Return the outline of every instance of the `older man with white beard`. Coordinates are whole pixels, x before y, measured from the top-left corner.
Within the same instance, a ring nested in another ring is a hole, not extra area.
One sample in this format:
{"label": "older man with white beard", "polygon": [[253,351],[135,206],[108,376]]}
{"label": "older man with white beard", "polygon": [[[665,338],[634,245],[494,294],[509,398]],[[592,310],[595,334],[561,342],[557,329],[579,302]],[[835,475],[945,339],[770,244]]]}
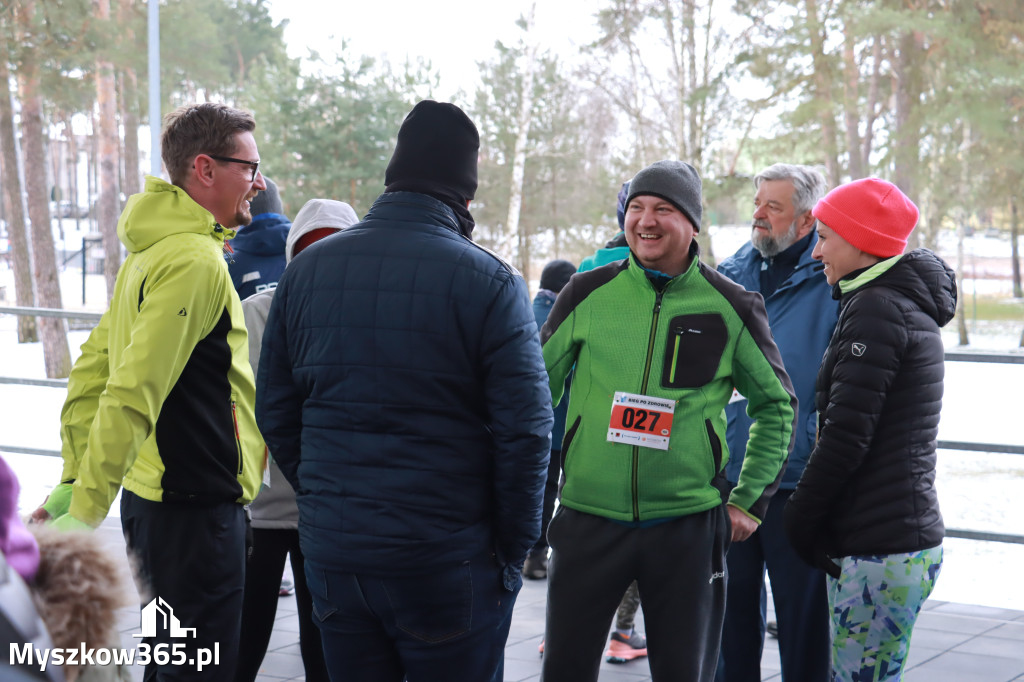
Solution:
{"label": "older man with white beard", "polygon": [[[717,682],[759,682],[765,627],[765,569],[771,579],[784,679],[797,681],[829,680],[830,659],[829,620],[824,573],[801,562],[783,532],[782,510],[801,476],[814,443],[816,428],[814,393],[816,372],[837,321],[838,303],[832,299],[831,289],[812,254],[817,238],[811,209],[826,192],[826,181],[819,171],[809,166],[776,164],[757,174],[751,240],[717,269],[748,290],[763,294],[770,327],[799,401],[793,448],[779,489],[771,500],[763,523],[749,539],[732,545],[727,553],[728,581],[726,610]],[[725,475],[733,486],[738,481],[752,420],[747,413],[747,400],[737,397],[727,408],[727,439],[730,455]]]}

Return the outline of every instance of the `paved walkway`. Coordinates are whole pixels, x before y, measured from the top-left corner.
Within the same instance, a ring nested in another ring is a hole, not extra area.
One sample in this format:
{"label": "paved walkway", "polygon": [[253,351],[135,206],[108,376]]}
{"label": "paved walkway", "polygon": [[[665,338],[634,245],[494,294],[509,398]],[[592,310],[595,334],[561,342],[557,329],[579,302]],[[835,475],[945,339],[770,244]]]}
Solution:
{"label": "paved walkway", "polygon": [[[961,604],[928,601],[915,629],[909,664],[903,682],[1024,682],[1024,612]],[[506,651],[505,682],[537,682],[542,664],[537,650],[543,631],[547,581],[526,581],[517,601]],[[258,682],[300,681],[304,679],[298,641],[298,625],[294,597],[282,597],[279,601],[276,625]],[[643,682],[651,679],[646,658],[623,664],[601,663],[600,682]],[[780,682],[778,647],[774,639],[768,638],[762,660],[762,680]],[[124,609],[119,624],[124,646],[134,647],[137,641],[130,636],[140,631],[138,609]],[[119,519],[107,519],[101,531],[112,547],[123,551]],[[133,671],[133,680],[142,681],[142,669],[136,666]],[[642,612],[637,618],[642,631]],[[1006,589],[1020,589],[1009,584]]]}

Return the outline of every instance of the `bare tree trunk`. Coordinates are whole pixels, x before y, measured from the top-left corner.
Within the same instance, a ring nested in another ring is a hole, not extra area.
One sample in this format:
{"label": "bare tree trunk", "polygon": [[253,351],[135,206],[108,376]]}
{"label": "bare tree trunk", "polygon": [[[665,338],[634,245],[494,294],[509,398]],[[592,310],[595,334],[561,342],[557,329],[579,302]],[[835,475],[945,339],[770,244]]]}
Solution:
{"label": "bare tree trunk", "polygon": [[517,126],[517,134],[514,150],[510,188],[509,205],[506,224],[511,233],[516,234],[518,241],[518,267],[526,281],[530,281],[529,267],[530,255],[528,226],[520,225],[520,217],[525,170],[526,151],[532,119],[533,99],[533,87],[536,52],[535,39],[532,34],[534,27],[535,2],[530,7],[524,30],[526,43],[525,62],[521,69],[522,81]]}
{"label": "bare tree trunk", "polygon": [[[686,91],[679,94],[679,106],[682,111],[688,112],[686,138],[682,141],[686,146],[680,146],[680,158],[690,161],[697,169],[699,173],[703,173],[703,136],[705,132],[701,105],[694,101],[692,95],[707,83],[698,81],[696,50],[697,35],[696,12],[696,3],[691,0],[685,0],[682,4],[682,18],[683,26],[682,47],[686,65]],[[709,231],[706,227],[695,235],[700,248],[702,258],[709,266],[714,267],[716,263]]]}
{"label": "bare tree trunk", "polygon": [[[922,63],[923,57],[923,38],[920,33],[911,31],[904,34],[899,38],[899,54],[896,63],[896,120],[894,160],[894,182],[904,193],[913,198],[916,196],[915,172],[920,162],[920,125],[918,121],[918,113],[923,85]],[[908,251],[921,245],[920,235],[915,230],[908,241]]]}
{"label": "bare tree trunk", "polygon": [[873,63],[873,68],[868,90],[868,98],[866,106],[866,112],[865,131],[862,142],[861,159],[861,167],[866,173],[870,166],[870,156],[873,144],[873,126],[878,115],[879,95],[881,76],[881,67],[883,58],[882,39],[879,35],[874,38],[872,55]]}
{"label": "bare tree trunk", "polygon": [[813,64],[813,82],[819,109],[819,121],[821,126],[824,161],[826,175],[830,185],[834,187],[840,184],[841,176],[836,145],[837,133],[830,89],[832,77],[824,49],[825,34],[817,13],[817,0],[805,0],[806,17],[809,31]]}
{"label": "bare tree trunk", "polygon": [[[137,75],[133,67],[127,66],[121,73],[119,80],[121,87],[121,118],[124,129],[124,177],[123,190],[128,197],[141,191],[140,155],[138,131],[139,125],[139,107]],[[133,0],[119,0],[118,9],[119,21],[125,42],[130,45],[135,43],[134,24],[131,19]]]}
{"label": "bare tree trunk", "polygon": [[966,229],[965,223],[961,219],[957,227],[957,258],[956,277],[958,297],[958,303],[955,315],[957,322],[960,347],[969,345],[968,333],[965,314],[966,304],[964,296],[963,275],[966,268],[966,262],[964,252],[964,244]]}
{"label": "bare tree trunk", "polygon": [[61,158],[63,149],[59,142],[55,143],[47,134],[44,138],[44,151],[48,152],[52,182],[49,183],[51,188],[50,197],[56,208],[56,216],[59,233],[59,238],[62,244],[66,241],[64,226],[64,217],[60,202],[65,198],[60,181],[61,176],[60,169],[62,165]]}
{"label": "bare tree trunk", "polygon": [[[963,196],[960,201],[961,207],[956,209],[957,221],[957,290],[959,303],[956,313],[960,345],[965,346],[969,344],[968,334],[965,316],[965,303],[963,285],[963,274],[966,269],[966,261],[964,255],[964,245],[968,215],[965,205],[967,197]],[[967,156],[970,146],[970,125],[965,123],[962,132],[962,139],[960,147],[961,189],[965,194],[968,186],[968,169]]]}
{"label": "bare tree trunk", "polygon": [[[119,204],[119,181],[117,113],[114,68],[112,63],[100,57],[96,63],[96,80],[98,111],[99,153],[99,178],[100,188],[98,204],[98,220],[104,251],[104,273],[108,303],[113,294],[118,269],[120,265],[120,244],[116,232]],[[98,19],[103,22],[110,21],[110,0],[98,0],[96,4]]]}
{"label": "bare tree trunk", "polygon": [[[43,141],[42,97],[39,92],[38,66],[33,55],[23,60],[19,78],[22,90],[21,103],[21,118],[25,157],[25,173],[29,216],[31,223],[34,271],[39,306],[57,309],[63,308],[46,189],[45,155]],[[50,378],[68,377],[71,367],[70,355],[64,319],[55,318],[40,318],[46,375]],[[26,16],[30,15],[30,2],[26,2]]]}
{"label": "bare tree trunk", "polygon": [[142,185],[138,128],[139,128],[139,117],[137,111],[137,77],[133,70],[122,71],[121,117],[124,129],[123,157],[124,161],[124,174],[123,191],[127,197],[140,192]]}
{"label": "bare tree trunk", "polygon": [[81,202],[78,184],[78,151],[77,140],[72,125],[72,118],[69,114],[65,116],[64,127],[67,136],[68,154],[69,160],[67,170],[67,179],[70,194],[69,198],[75,217],[76,231],[81,232],[81,215],[79,209]]}
{"label": "bare tree trunk", "polygon": [[699,87],[697,71],[696,48],[696,3],[690,0],[683,2],[683,12],[684,40],[687,69],[687,78],[688,90],[680,99],[679,106],[689,112],[686,156],[678,157],[691,159],[697,169],[702,169],[703,132],[700,113],[701,105],[694,101],[693,95],[697,92]]}
{"label": "bare tree trunk", "polygon": [[866,176],[862,156],[862,143],[859,130],[859,94],[860,70],[856,61],[855,50],[856,39],[848,22],[844,27],[843,61],[844,65],[844,95],[846,135],[846,143],[849,162],[849,174],[852,179],[858,179]]}
{"label": "bare tree trunk", "polygon": [[[1020,230],[1019,217],[1016,196],[1011,193],[1010,200],[1010,212],[1011,216],[1010,231],[1011,255],[1013,286],[1014,298],[1024,298],[1024,290],[1022,290],[1020,256],[1020,252],[1018,239]],[[1024,345],[1024,337],[1022,337],[1022,345]]]}
{"label": "bare tree trunk", "polygon": [[[35,303],[30,256],[30,245],[26,228],[21,176],[19,168],[17,142],[14,129],[8,63],[8,51],[4,34],[0,30],[0,145],[5,173],[2,183],[7,209],[6,215],[11,261],[14,276],[15,298],[16,305],[22,307],[34,307]],[[38,342],[36,318],[27,316],[18,316],[18,343]]]}

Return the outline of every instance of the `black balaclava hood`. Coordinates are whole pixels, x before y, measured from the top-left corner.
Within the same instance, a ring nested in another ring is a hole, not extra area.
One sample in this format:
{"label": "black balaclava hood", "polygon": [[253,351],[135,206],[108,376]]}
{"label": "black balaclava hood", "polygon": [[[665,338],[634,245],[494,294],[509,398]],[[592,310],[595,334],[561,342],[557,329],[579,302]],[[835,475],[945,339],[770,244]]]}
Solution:
{"label": "black balaclava hood", "polygon": [[455,104],[424,100],[416,105],[405,118],[398,133],[396,147],[385,173],[385,192],[408,191],[424,193],[436,198],[452,208],[459,220],[460,232],[470,238],[475,223],[465,204],[474,197],[477,187],[477,164],[480,140],[477,128],[466,114]]}

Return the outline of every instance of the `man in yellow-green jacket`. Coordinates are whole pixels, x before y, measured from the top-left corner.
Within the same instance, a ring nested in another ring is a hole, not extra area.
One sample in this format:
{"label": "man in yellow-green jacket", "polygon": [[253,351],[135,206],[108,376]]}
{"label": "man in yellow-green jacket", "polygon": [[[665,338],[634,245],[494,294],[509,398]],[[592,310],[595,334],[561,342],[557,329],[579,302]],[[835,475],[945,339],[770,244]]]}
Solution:
{"label": "man in yellow-green jacket", "polygon": [[[54,526],[67,529],[98,527],[122,486],[121,518],[129,553],[137,562],[142,601],[165,615],[153,632],[143,611],[143,634],[153,654],[158,644],[167,644],[167,665],[148,664],[145,679],[230,680],[236,662],[245,567],[245,508],[258,491],[262,477],[265,447],[254,420],[254,384],[241,305],[222,255],[225,241],[251,221],[249,202],[264,188],[251,114],[216,103],[182,107],[165,118],[161,153],[172,183],[147,176],[144,192],[130,197],[116,229],[129,255],[119,271],[110,307],[85,343],[69,379],[68,394],[61,416],[63,470],[61,483],[33,516],[37,520],[54,519]],[[176,621],[181,629],[158,626]]]}

